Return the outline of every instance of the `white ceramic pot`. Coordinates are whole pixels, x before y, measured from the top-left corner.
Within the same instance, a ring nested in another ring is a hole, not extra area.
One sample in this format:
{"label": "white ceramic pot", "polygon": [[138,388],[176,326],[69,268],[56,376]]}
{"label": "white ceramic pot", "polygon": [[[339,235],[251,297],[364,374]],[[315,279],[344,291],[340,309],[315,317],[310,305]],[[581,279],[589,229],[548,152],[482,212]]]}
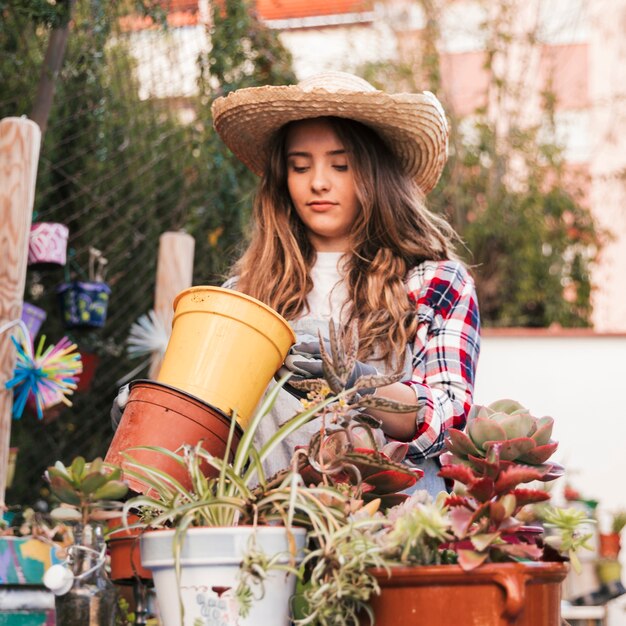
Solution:
{"label": "white ceramic pot", "polygon": [[[272,571],[264,583],[262,592],[260,586],[252,589],[255,599],[248,615],[244,618],[239,615],[239,607],[234,594],[239,582],[239,569],[242,558],[251,544],[270,557],[281,553],[280,563],[289,563],[291,558],[286,530],[281,527],[243,527],[191,528],[186,533],[181,552],[181,573],[180,596],[177,584],[173,551],[174,530],[151,531],[141,535],[141,564],[152,571],[161,621],[164,626],[288,626],[290,622],[290,601],[295,589],[295,576],[284,571]],[[297,550],[295,564],[301,562],[306,535],[305,529],[292,529]],[[181,621],[180,599],[184,606],[184,621]]]}

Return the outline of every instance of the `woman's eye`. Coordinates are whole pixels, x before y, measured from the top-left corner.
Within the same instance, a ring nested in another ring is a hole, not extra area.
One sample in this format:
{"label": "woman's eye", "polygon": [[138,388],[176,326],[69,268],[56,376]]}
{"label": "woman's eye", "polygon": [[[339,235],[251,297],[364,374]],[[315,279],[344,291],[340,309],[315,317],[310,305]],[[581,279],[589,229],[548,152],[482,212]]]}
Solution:
{"label": "woman's eye", "polygon": [[337,164],[333,166],[335,170],[340,172],[344,172],[348,170],[348,165],[346,164]]}
{"label": "woman's eye", "polygon": [[291,162],[290,166],[291,170],[296,173],[303,173],[307,171],[308,167],[307,165],[299,165]]}

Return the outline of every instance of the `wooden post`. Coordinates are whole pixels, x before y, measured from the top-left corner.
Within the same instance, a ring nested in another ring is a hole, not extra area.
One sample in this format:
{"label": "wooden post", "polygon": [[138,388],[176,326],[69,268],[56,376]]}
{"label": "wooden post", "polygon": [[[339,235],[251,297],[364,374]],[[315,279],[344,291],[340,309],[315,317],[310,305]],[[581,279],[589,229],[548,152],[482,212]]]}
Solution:
{"label": "wooden post", "polygon": [[[165,232],[160,236],[157,269],[154,310],[165,324],[167,328],[171,328],[173,317],[173,300],[178,293],[192,285],[193,264],[195,241],[192,236],[184,232]],[[157,377],[161,363],[161,355],[153,354],[149,375],[152,380]]]}
{"label": "wooden post", "polygon": [[[0,119],[0,325],[20,318],[22,309],[28,257],[28,247],[41,136],[41,131],[36,123],[25,118],[10,118]],[[0,507],[4,508],[10,440],[12,404],[13,392],[6,390],[4,384],[12,377],[16,359],[15,349],[10,339],[11,331],[0,334]]]}

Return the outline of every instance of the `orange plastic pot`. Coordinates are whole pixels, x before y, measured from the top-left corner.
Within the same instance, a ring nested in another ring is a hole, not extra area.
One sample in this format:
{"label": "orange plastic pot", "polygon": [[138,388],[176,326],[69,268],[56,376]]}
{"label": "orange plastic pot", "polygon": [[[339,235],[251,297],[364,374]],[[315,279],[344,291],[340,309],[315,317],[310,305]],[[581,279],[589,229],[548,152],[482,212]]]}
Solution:
{"label": "orange plastic pot", "polygon": [[[187,487],[191,486],[184,468],[163,454],[147,450],[129,450],[137,446],[155,446],[174,451],[184,444],[196,445],[202,439],[204,448],[213,455],[221,458],[225,456],[231,419],[216,408],[180,390],[149,380],[139,380],[131,382],[129,399],[104,461],[121,467],[123,471],[128,467],[128,460],[121,454],[126,451],[138,463],[155,467],[170,475]],[[150,486],[125,472],[124,477],[133,491],[146,494]],[[243,432],[236,425],[230,455],[231,459]],[[201,468],[206,476],[214,476],[217,472],[207,464]]]}
{"label": "orange plastic pot", "polygon": [[[121,584],[133,584],[138,578],[145,583],[152,580],[152,572],[141,565],[140,542],[141,529],[126,529],[118,523],[114,526],[119,526],[110,531],[107,543],[110,560],[110,577],[112,581]],[[137,518],[132,516],[128,523],[133,523]]]}
{"label": "orange plastic pot", "polygon": [[439,566],[393,567],[390,574],[385,570],[373,570],[381,587],[381,594],[372,599],[371,603],[374,613],[376,626],[477,626],[557,626],[561,623],[560,616],[561,584],[567,574],[568,566],[562,563],[525,562],[482,565],[471,572],[464,572],[459,566],[445,565]]}
{"label": "orange plastic pot", "polygon": [[273,376],[282,364],[290,347],[295,341],[294,332],[284,318],[263,303],[242,293],[218,287],[196,286],[181,292],[174,300],[174,316],[172,332],[157,379],[158,381],[185,391],[216,407],[229,416],[236,412],[238,423],[245,429],[255,408]]}
{"label": "orange plastic pot", "polygon": [[621,537],[620,533],[599,533],[599,553],[601,557],[611,559],[617,559],[621,549]]}

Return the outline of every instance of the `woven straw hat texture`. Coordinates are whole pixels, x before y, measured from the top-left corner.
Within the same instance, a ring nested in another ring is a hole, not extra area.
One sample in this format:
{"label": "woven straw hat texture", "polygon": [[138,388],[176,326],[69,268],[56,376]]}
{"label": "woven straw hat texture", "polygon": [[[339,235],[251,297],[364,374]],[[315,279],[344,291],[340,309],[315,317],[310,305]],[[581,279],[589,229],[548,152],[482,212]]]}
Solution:
{"label": "woven straw hat texture", "polygon": [[442,106],[431,92],[390,94],[377,90],[365,80],[350,74],[339,72],[318,74],[295,85],[285,86],[266,86],[241,89],[213,101],[212,110],[214,127],[225,143],[240,160],[257,175],[261,175],[265,167],[269,142],[273,134],[286,123],[297,120],[328,116],[347,118],[363,123],[377,132],[396,155],[407,173],[415,178],[425,195],[433,189],[440,177],[446,162],[449,127]]}

